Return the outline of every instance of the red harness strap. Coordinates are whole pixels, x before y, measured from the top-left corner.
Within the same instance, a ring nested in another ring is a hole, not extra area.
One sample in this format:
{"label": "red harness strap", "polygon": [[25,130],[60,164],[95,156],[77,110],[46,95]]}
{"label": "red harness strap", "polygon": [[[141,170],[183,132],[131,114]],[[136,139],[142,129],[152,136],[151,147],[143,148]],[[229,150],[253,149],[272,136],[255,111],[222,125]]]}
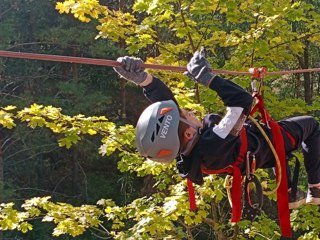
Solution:
{"label": "red harness strap", "polygon": [[285,129],[281,126],[280,125],[280,129],[285,133],[289,140],[290,140],[292,149],[293,149],[295,148],[297,144],[296,140],[292,135],[292,134]]}
{"label": "red harness strap", "polygon": [[[281,131],[280,125],[272,119],[268,112],[266,111],[262,97],[258,94],[252,96],[256,98],[256,103],[249,115],[253,115],[258,109],[261,115],[263,123],[272,130],[273,144],[280,160],[282,172],[282,178],[278,189],[277,190],[277,198],[279,219],[282,236],[287,237],[291,237],[292,235],[290,220],[290,215],[288,203],[288,189],[285,153],[284,144],[284,140]],[[239,167],[243,163],[247,150],[248,145],[246,132],[244,126],[240,133],[241,146],[239,154],[235,163],[223,169],[217,170],[202,169],[202,172],[206,174],[213,174],[228,173],[233,175],[232,188],[231,197],[232,195],[232,222],[239,222],[241,218],[242,207],[241,203],[242,191],[241,187],[242,181],[242,175]],[[189,193],[190,209],[193,210],[196,208],[195,194],[192,182],[188,178],[188,187]],[[289,133],[285,131],[293,146],[296,144],[294,139]],[[276,178],[278,181],[279,174],[279,170],[276,166]]]}
{"label": "red harness strap", "polygon": [[[227,167],[223,169],[216,170],[202,169],[202,172],[206,174],[216,174],[227,173],[233,175],[232,187],[231,191],[232,205],[232,217],[231,222],[239,222],[241,218],[242,208],[241,200],[242,194],[242,177],[240,167],[243,162],[247,152],[247,136],[245,128],[243,127],[240,133],[240,137],[241,145],[239,154],[234,164]],[[195,210],[196,206],[194,189],[191,180],[187,179],[189,196],[190,206],[190,210]]]}
{"label": "red harness strap", "polygon": [[[256,104],[249,115],[253,115],[258,109],[262,116],[262,120],[271,130],[273,138],[273,144],[280,160],[282,172],[282,178],[277,193],[278,212],[281,232],[283,237],[291,237],[292,235],[290,220],[290,215],[288,203],[288,189],[285,154],[284,141],[281,131],[281,127],[277,122],[273,120],[265,108],[263,100],[260,95],[255,95]],[[241,146],[239,154],[235,163],[223,169],[217,170],[202,169],[202,172],[206,174],[214,174],[227,173],[233,175],[232,188],[231,197],[232,195],[232,222],[239,222],[241,218],[242,206],[241,204],[242,190],[241,186],[242,182],[242,175],[239,167],[243,163],[247,150],[248,143],[247,140],[247,136],[244,126],[240,133]],[[196,208],[195,193],[192,182],[188,178],[188,187],[189,193],[190,209],[193,210]],[[293,146],[296,144],[294,139],[289,133],[285,131]],[[276,169],[276,178],[278,181],[279,171],[278,166]]]}
{"label": "red harness strap", "polygon": [[[288,189],[286,165],[286,156],[283,135],[282,137],[281,129],[280,125],[275,121],[274,121],[265,109],[263,100],[261,96],[257,94],[253,96],[257,99],[255,107],[251,111],[250,115],[253,115],[257,108],[262,116],[262,120],[271,130],[273,138],[272,137],[272,142],[274,146],[279,158],[282,171],[281,172],[282,176],[280,184],[277,190],[277,197],[278,211],[280,227],[281,232],[283,237],[292,237],[292,234],[290,220],[290,215],[288,201]],[[289,133],[285,131],[290,140],[293,145],[295,145],[295,139]],[[279,174],[279,170],[276,164],[276,178],[278,181]]]}

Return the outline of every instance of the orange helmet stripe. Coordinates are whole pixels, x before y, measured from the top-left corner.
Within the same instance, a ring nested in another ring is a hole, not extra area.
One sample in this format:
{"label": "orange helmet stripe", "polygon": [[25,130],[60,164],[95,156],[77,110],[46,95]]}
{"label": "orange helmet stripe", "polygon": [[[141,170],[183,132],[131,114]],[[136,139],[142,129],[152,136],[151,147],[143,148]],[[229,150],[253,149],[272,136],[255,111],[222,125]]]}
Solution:
{"label": "orange helmet stripe", "polygon": [[160,157],[172,154],[172,151],[170,150],[163,149],[159,151],[157,155],[157,157]]}
{"label": "orange helmet stripe", "polygon": [[168,107],[166,108],[162,108],[160,112],[160,116],[161,115],[167,114],[166,113],[171,111],[172,110],[174,109],[172,107]]}

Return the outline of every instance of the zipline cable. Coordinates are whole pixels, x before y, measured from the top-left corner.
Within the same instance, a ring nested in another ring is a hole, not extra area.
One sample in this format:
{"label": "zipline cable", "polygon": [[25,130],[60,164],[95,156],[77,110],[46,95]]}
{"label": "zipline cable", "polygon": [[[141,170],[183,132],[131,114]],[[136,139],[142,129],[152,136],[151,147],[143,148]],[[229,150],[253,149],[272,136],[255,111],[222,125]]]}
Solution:
{"label": "zipline cable", "polygon": [[[36,60],[51,61],[72,63],[87,64],[105,66],[114,67],[118,67],[122,64],[114,60],[99,59],[93,58],[76,57],[56,55],[29,53],[9,51],[0,50],[0,57],[4,57],[15,58]],[[187,67],[177,66],[173,66],[154,64],[144,64],[143,66],[150,69],[165,70],[177,72],[183,72],[187,70]],[[303,69],[283,71],[269,72],[268,71],[267,75],[281,75],[301,73],[312,72],[320,72],[320,68],[312,68],[310,69]],[[247,72],[238,71],[222,70],[212,70],[212,72],[218,74],[241,75],[252,75],[251,73]]]}

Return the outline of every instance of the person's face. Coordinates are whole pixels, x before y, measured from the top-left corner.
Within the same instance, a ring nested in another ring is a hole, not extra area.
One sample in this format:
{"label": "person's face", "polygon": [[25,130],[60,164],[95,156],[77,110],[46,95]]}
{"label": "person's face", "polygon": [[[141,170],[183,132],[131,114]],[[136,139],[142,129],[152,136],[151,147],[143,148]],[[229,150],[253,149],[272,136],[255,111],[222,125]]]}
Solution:
{"label": "person's face", "polygon": [[203,127],[202,124],[196,116],[192,111],[188,111],[184,109],[181,109],[181,112],[185,118],[185,119],[198,127],[202,128]]}

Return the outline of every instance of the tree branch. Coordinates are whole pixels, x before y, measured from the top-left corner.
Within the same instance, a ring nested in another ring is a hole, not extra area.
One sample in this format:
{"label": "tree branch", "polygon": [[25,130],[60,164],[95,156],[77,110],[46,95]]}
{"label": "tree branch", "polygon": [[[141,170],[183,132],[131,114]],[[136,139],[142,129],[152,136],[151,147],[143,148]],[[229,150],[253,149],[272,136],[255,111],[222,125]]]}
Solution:
{"label": "tree branch", "polygon": [[[57,43],[47,42],[30,42],[28,43],[19,43],[8,48],[7,50],[11,50],[15,48],[27,46],[38,45],[61,45]],[[70,44],[70,45],[67,46],[69,47],[79,47],[79,46],[74,44]]]}
{"label": "tree branch", "polygon": [[[208,24],[205,31],[204,32],[201,37],[201,38],[198,43],[196,49],[199,49],[200,46],[202,41],[204,38],[204,37],[207,33],[209,28],[209,24]],[[216,8],[212,13],[211,17],[211,21],[213,21],[213,19],[218,10],[220,6],[220,1],[219,1],[216,7]]]}
{"label": "tree branch", "polygon": [[6,14],[13,9],[14,9],[14,5],[11,5],[10,8],[9,8],[1,13],[0,15],[0,19]]}
{"label": "tree branch", "polygon": [[316,31],[318,32],[311,33],[298,37],[296,37],[288,41],[280,43],[274,46],[270,47],[270,51],[271,50],[280,46],[291,43],[293,41],[301,40],[301,39],[309,37],[320,33],[320,31]]}
{"label": "tree branch", "polygon": [[[184,13],[182,9],[182,4],[181,0],[178,0],[180,9],[180,13],[181,15],[182,21],[185,27],[188,27],[188,25],[185,19]],[[199,87],[198,83],[195,83],[195,91],[196,89],[195,95],[197,103],[200,103],[201,102],[200,99]],[[197,50],[194,44],[194,42],[192,38],[191,33],[188,31],[187,35],[192,48],[193,53]]]}

